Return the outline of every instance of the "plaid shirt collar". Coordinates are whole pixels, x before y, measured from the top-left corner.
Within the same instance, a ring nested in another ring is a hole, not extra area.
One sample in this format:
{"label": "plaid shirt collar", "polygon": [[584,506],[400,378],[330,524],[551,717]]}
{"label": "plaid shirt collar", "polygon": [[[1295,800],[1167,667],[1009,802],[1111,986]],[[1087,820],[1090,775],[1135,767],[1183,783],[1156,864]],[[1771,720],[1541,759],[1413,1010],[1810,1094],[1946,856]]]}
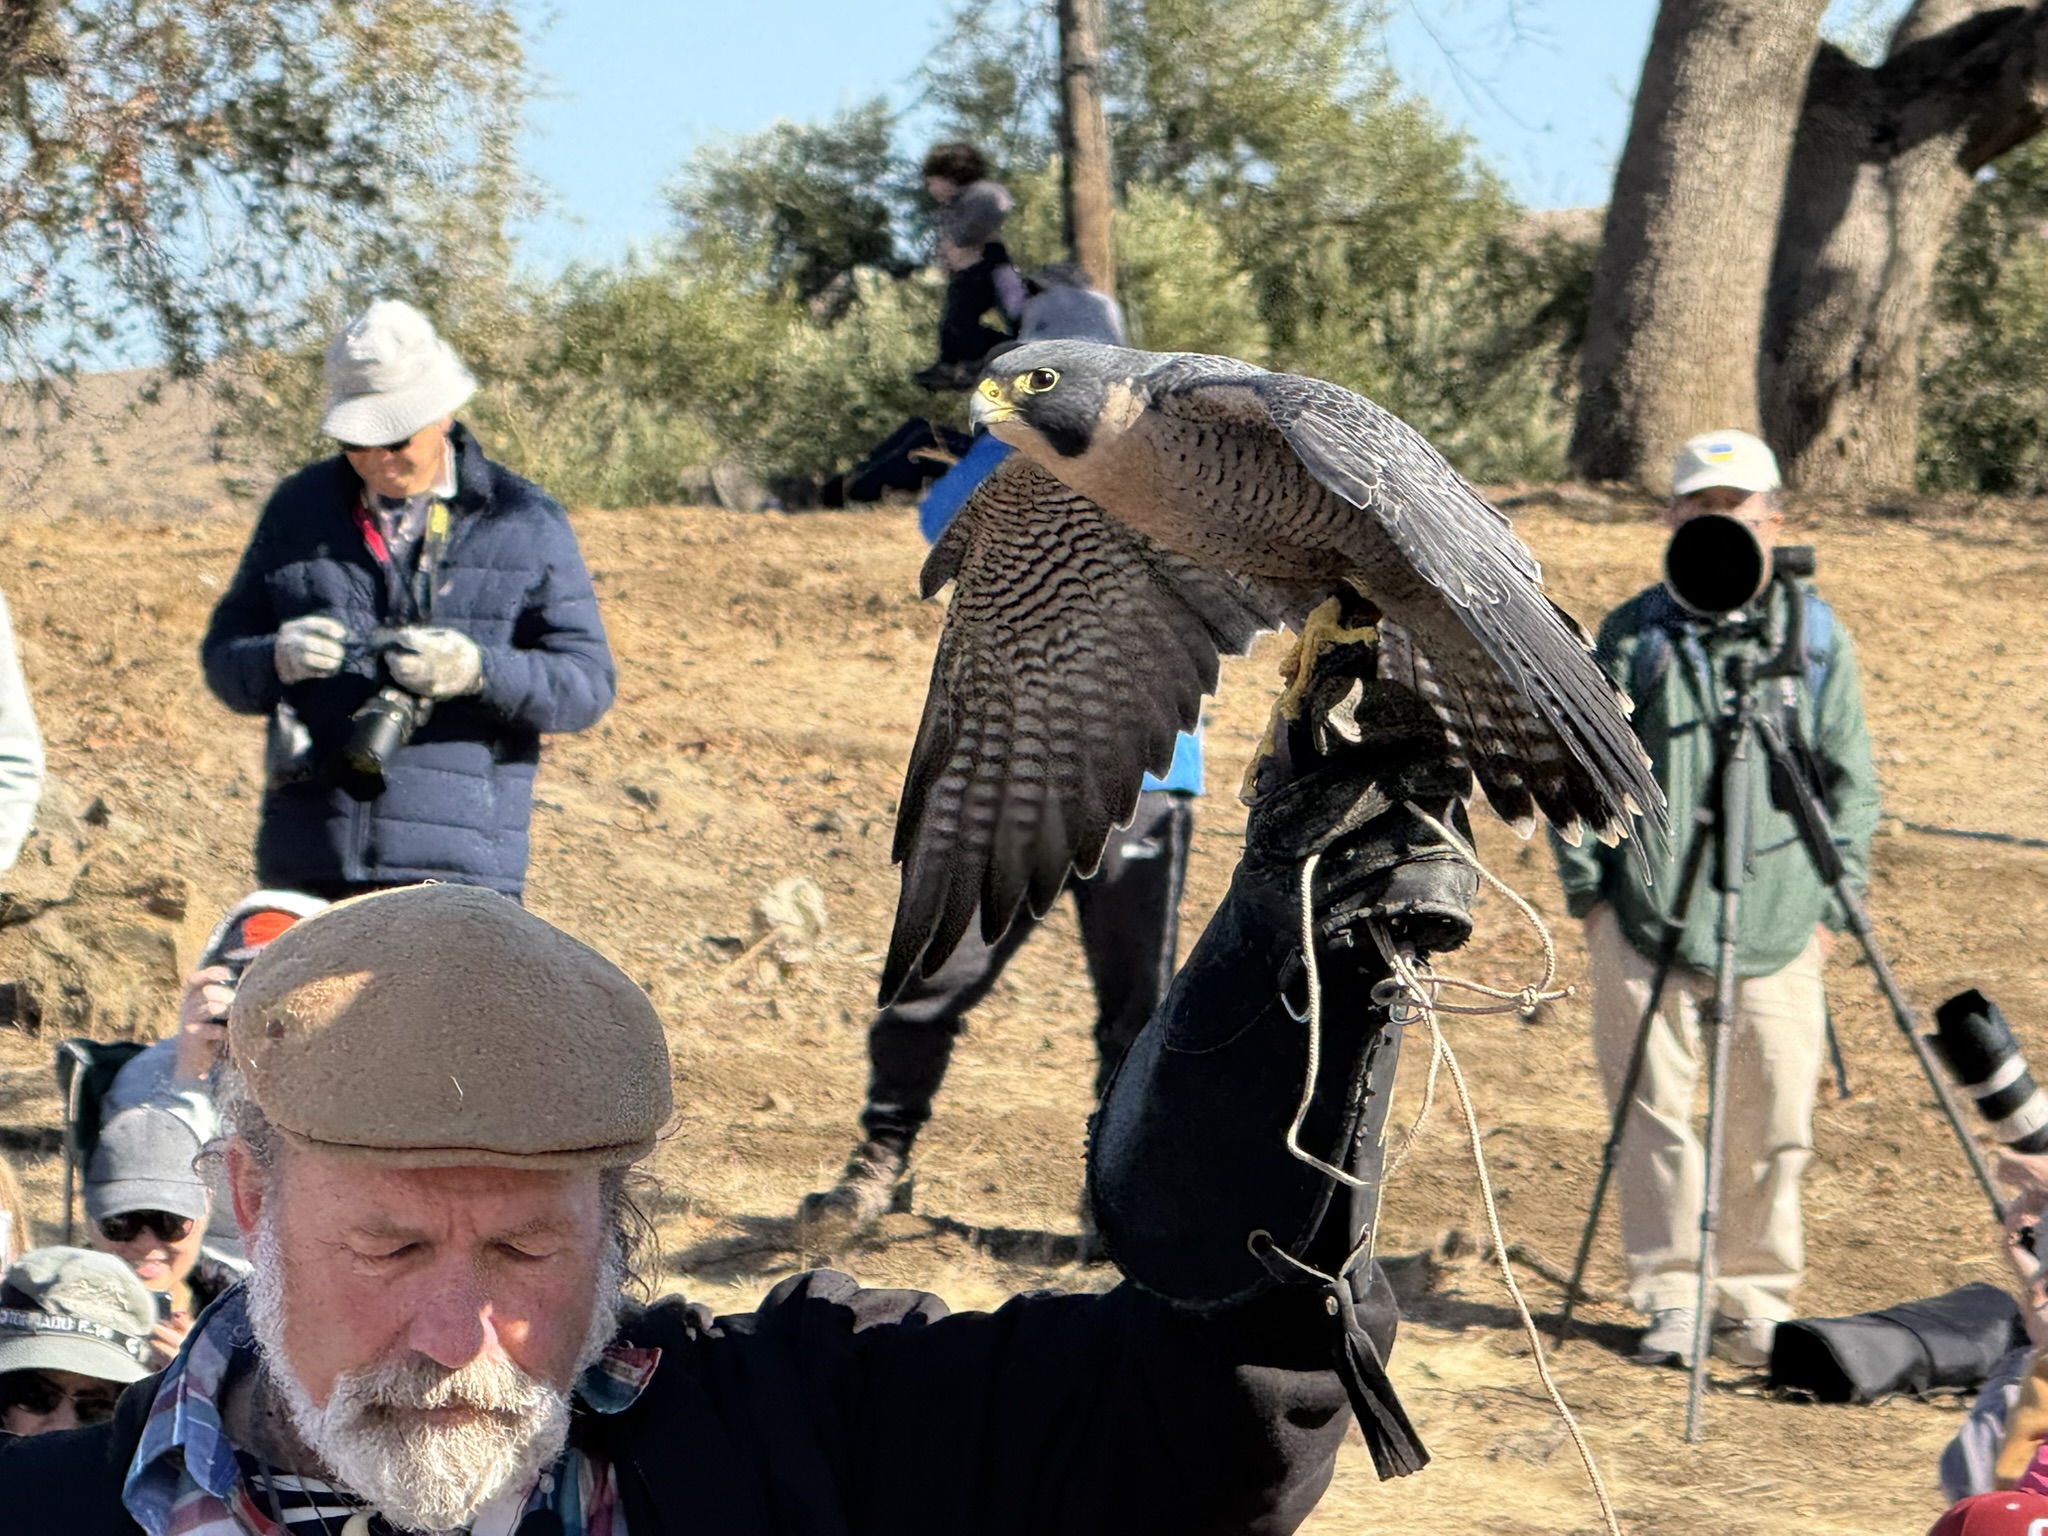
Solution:
{"label": "plaid shirt collar", "polygon": [[[278,1528],[253,1504],[220,1416],[220,1396],[227,1382],[255,1366],[258,1350],[247,1320],[243,1288],[237,1284],[201,1314],[175,1360],[163,1373],[124,1485],[123,1504],[148,1536],[273,1536]],[[580,1378],[573,1396],[581,1407],[603,1416],[620,1413],[635,1403],[659,1365],[661,1350],[614,1343]],[[562,1460],[580,1465],[559,1468],[568,1487],[591,1484],[581,1454],[572,1445]],[[580,1536],[581,1522],[566,1535]]]}

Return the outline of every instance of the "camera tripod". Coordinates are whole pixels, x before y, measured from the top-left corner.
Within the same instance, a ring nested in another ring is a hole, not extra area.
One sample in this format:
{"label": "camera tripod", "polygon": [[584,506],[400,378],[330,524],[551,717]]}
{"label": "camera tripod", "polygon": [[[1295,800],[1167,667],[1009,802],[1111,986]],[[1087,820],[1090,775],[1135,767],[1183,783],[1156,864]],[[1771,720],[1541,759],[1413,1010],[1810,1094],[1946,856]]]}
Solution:
{"label": "camera tripod", "polygon": [[[1724,1182],[1724,1151],[1730,1027],[1735,1021],[1738,995],[1737,944],[1743,884],[1749,857],[1754,753],[1760,750],[1770,766],[1773,785],[1818,876],[1834,893],[1896,1023],[1906,1039],[1998,1220],[2004,1213],[1989,1171],[1875,939],[1866,911],[1851,885],[1816,788],[1794,747],[1795,715],[1763,706],[1761,686],[1805,671],[1804,594],[1788,577],[1778,576],[1766,590],[1761,614],[1723,617],[1727,631],[1743,641],[1725,659],[1726,704],[1715,721],[1710,789],[1699,807],[1655,960],[1656,968],[1602,1155],[1596,1186],[1557,1324],[1560,1343],[1568,1336],[1602,1208],[1639,1083],[1650,1037],[1684,930],[1691,898],[1709,858],[1717,901],[1714,989],[1704,1031],[1708,1042],[1706,1165],[1701,1212],[1697,1294],[1685,1426],[1685,1441],[1698,1442],[1717,1275],[1717,1239]],[[1791,601],[1783,644],[1769,654],[1769,593],[1783,587]]]}

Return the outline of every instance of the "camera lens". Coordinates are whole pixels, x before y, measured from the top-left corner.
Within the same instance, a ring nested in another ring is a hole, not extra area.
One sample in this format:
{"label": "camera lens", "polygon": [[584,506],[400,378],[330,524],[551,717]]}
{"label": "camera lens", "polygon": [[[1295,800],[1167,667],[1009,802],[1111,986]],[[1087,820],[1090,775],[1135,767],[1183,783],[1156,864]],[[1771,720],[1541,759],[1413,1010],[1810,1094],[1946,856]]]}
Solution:
{"label": "camera lens", "polygon": [[1690,518],[1674,532],[1665,553],[1665,583],[1680,605],[1701,616],[1718,617],[1746,607],[1762,592],[1772,568],[1757,534],[1739,519],[1713,512]]}
{"label": "camera lens", "polygon": [[1974,988],[1947,1000],[1936,1011],[1937,1034],[1932,1040],[1965,1092],[1969,1094],[1999,1141],[2021,1153],[2048,1151],[2048,1098],[2037,1085],[2019,1045],[1998,1007]]}
{"label": "camera lens", "polygon": [[405,745],[425,713],[423,703],[399,688],[384,687],[352,715],[352,731],[340,755],[336,771],[337,784],[354,799],[365,801],[376,798],[385,789],[385,768],[391,757]]}

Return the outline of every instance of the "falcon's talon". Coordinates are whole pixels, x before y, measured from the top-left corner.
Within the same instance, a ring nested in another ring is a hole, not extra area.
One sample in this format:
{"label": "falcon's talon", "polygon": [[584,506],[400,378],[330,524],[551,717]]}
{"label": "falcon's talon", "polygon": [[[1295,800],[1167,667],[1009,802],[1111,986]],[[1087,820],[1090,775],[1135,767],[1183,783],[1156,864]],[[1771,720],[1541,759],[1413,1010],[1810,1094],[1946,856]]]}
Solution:
{"label": "falcon's talon", "polygon": [[[1295,642],[1281,662],[1278,672],[1287,683],[1271,709],[1265,731],[1255,748],[1240,788],[1239,798],[1247,807],[1256,803],[1258,770],[1276,750],[1282,731],[1301,717],[1310,689],[1316,679],[1316,667],[1326,653],[1341,646],[1357,644],[1372,645],[1379,639],[1377,625],[1363,628],[1347,627],[1343,622],[1345,607],[1342,597],[1333,595],[1315,607],[1303,620]],[[1354,678],[1354,692],[1362,697],[1362,680]],[[1341,732],[1354,744],[1362,737]],[[1345,701],[1356,703],[1348,693]]]}

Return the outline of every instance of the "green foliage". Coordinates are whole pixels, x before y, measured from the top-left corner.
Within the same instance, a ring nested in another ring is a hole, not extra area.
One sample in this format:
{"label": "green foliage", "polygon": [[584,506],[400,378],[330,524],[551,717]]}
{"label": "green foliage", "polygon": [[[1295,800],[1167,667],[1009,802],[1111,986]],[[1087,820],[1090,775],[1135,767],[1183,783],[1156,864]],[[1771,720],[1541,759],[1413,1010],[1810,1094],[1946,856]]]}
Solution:
{"label": "green foliage", "polygon": [[940,287],[935,280],[896,282],[877,272],[855,273],[851,301],[832,324],[818,324],[807,315],[793,317],[776,347],[764,357],[759,390],[734,422],[739,430],[726,440],[752,468],[767,476],[823,477],[858,460],[867,450],[913,415],[959,421],[965,408],[921,390],[909,377],[934,357]]}
{"label": "green foliage", "polygon": [[1957,220],[1936,273],[1932,325],[1923,343],[1918,452],[1921,483],[1929,489],[1961,489],[2003,494],[2037,494],[2048,490],[2048,238],[2048,139],[2036,138],[2001,158],[1980,180]]}
{"label": "green foliage", "polygon": [[[1112,0],[1107,9],[1106,108],[1123,201],[1118,211],[1119,289],[1143,346],[1224,352],[1331,379],[1365,393],[1415,423],[1477,479],[1561,474],[1570,392],[1567,349],[1578,340],[1556,304],[1591,265],[1591,241],[1529,235],[1507,191],[1425,104],[1401,93],[1378,52],[1375,11],[1352,0]],[[950,132],[983,139],[1009,160],[1020,200],[1012,252],[1053,248],[1057,235],[1056,177],[1049,169],[1057,76],[1041,9],[1022,0],[971,0],[922,74]]]}
{"label": "green foliage", "polygon": [[[1110,0],[1105,67],[1117,189],[1118,292],[1137,346],[1226,354],[1347,383],[1413,421],[1474,478],[1547,477],[1561,472],[1572,351],[1581,332],[1592,245],[1534,230],[1463,139],[1395,85],[1376,47],[1373,14],[1357,0]],[[940,279],[904,276],[926,251],[930,212],[889,108],[877,99],[815,124],[783,123],[700,150],[670,185],[676,237],[652,256],[525,289],[469,278],[420,295],[484,384],[467,415],[506,460],[566,499],[637,503],[689,494],[713,460],[736,457],[767,482],[816,480],[848,466],[909,415],[959,414],[957,398],[927,395],[909,377],[934,356]],[[1018,200],[1003,237],[1021,268],[1063,258],[1055,145],[1057,52],[1050,8],[1034,0],[965,0],[922,76],[943,132],[981,143]],[[311,422],[310,353],[276,354],[262,392],[275,401],[273,443],[304,441]]]}
{"label": "green foliage", "polygon": [[0,271],[0,372],[15,377],[59,374],[122,345],[160,351],[173,372],[190,372],[236,346],[289,343],[310,296],[332,291],[343,305],[377,291],[449,290],[504,265],[504,221],[529,205],[513,152],[526,76],[513,0],[80,0],[67,2],[0,5]]}
{"label": "green foliage", "polygon": [[1223,232],[1204,209],[1164,189],[1134,183],[1128,188],[1112,228],[1121,297],[1132,344],[1150,349],[1215,353],[1264,365],[1270,358],[1270,337],[1259,309],[1253,275],[1236,262]]}
{"label": "green foliage", "polygon": [[[1118,292],[1132,345],[1156,350],[1218,353],[1260,363],[1267,361],[1270,342],[1257,303],[1251,275],[1238,264],[1219,226],[1201,206],[1166,189],[1136,184],[1128,187],[1112,227],[1118,270]],[[1022,269],[1066,259],[1060,236],[1060,172],[1058,162],[1013,177],[1009,186],[1018,203],[1005,226],[1006,244]]]}
{"label": "green foliage", "polygon": [[843,275],[863,267],[890,268],[896,264],[897,222],[912,198],[914,182],[893,142],[894,120],[885,101],[879,98],[842,112],[825,124],[777,123],[765,130],[705,149],[693,157],[668,193],[687,250],[696,257],[745,267],[768,284],[807,300],[820,295]]}

